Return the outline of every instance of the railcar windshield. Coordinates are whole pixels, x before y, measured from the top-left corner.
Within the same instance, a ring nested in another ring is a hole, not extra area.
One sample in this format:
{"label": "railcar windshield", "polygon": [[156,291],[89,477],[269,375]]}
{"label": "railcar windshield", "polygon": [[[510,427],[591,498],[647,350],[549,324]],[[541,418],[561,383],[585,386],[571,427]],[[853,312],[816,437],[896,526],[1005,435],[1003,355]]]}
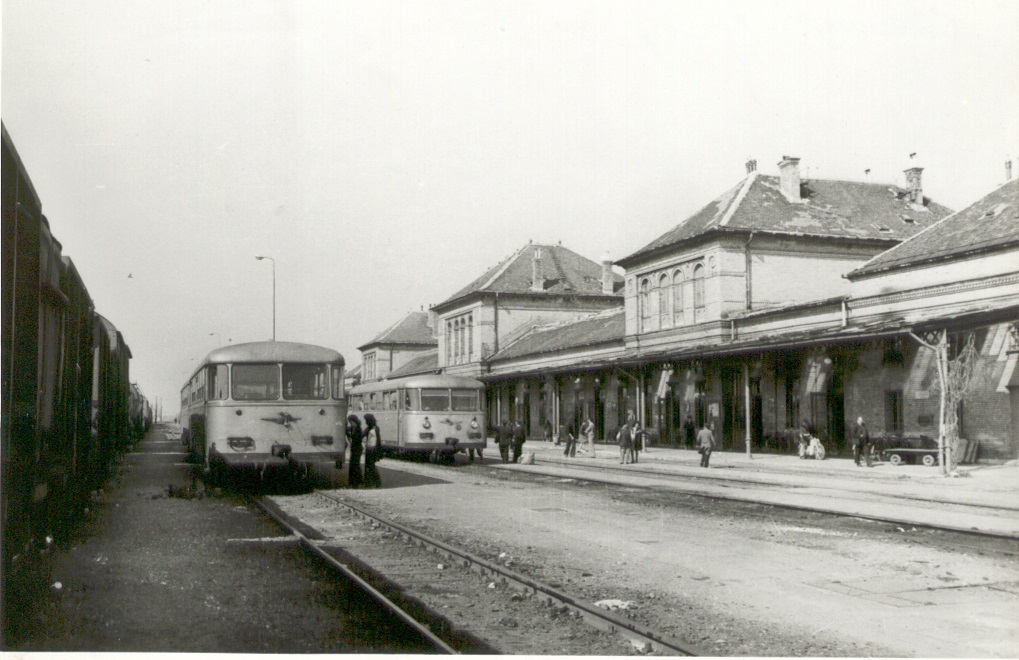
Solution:
{"label": "railcar windshield", "polygon": [[267,400],[275,400],[279,398],[280,382],[280,373],[278,364],[235,364],[232,370],[232,396],[234,400],[244,401]]}
{"label": "railcar windshield", "polygon": [[423,389],[421,391],[421,411],[445,411],[449,410],[450,404],[450,391],[447,389]]}
{"label": "railcar windshield", "polygon": [[284,364],[282,368],[283,386],[283,397],[287,400],[321,400],[328,398],[328,369],[326,364]]}
{"label": "railcar windshield", "polygon": [[452,411],[474,411],[478,410],[478,403],[479,399],[477,390],[465,389],[452,389]]}
{"label": "railcar windshield", "polygon": [[345,393],[343,384],[344,378],[344,370],[342,366],[338,365],[333,365],[331,370],[332,382],[332,397],[335,399],[344,399]]}

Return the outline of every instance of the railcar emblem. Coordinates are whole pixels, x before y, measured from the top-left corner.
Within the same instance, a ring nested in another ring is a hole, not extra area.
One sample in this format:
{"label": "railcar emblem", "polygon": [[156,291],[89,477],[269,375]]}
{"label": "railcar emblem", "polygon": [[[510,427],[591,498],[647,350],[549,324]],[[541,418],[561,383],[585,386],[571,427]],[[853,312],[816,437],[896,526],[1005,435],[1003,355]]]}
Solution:
{"label": "railcar emblem", "polygon": [[276,417],[264,418],[260,418],[264,421],[275,423],[280,425],[285,428],[290,429],[293,423],[300,420],[300,418],[295,417],[286,412],[280,412]]}
{"label": "railcar emblem", "polygon": [[461,430],[462,424],[460,421],[455,421],[451,418],[447,418],[439,421],[442,423],[451,426],[455,426],[456,430]]}

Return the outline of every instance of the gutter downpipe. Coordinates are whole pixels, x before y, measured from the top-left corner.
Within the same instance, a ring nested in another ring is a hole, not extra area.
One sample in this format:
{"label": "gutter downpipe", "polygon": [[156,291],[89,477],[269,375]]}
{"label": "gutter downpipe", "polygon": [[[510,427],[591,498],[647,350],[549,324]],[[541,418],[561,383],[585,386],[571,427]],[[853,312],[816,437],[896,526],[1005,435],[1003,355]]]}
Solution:
{"label": "gutter downpipe", "polygon": [[746,310],[752,310],[752,262],[750,249],[750,245],[754,237],[754,232],[751,232],[745,244],[745,259],[746,281]]}

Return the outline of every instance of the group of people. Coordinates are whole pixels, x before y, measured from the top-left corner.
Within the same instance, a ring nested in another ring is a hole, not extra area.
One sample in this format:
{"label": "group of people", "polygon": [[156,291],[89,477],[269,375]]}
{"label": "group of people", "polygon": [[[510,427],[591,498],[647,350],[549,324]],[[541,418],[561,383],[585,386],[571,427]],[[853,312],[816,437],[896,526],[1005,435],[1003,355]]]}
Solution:
{"label": "group of people", "polygon": [[517,420],[514,424],[507,423],[500,425],[497,429],[497,440],[500,452],[501,459],[503,463],[518,463],[522,453],[522,449],[526,439],[526,432],[521,421]]}
{"label": "group of people", "polygon": [[568,457],[575,457],[577,451],[578,443],[582,438],[584,449],[581,451],[587,451],[592,457],[596,457],[595,442],[595,434],[596,428],[594,423],[588,416],[581,425],[578,435],[574,424],[567,429],[561,429],[560,434],[560,438],[565,437],[565,448],[563,454]]}
{"label": "group of people", "polygon": [[[369,488],[380,488],[382,484],[380,476],[375,464],[382,456],[381,438],[375,417],[371,414],[364,414],[365,426],[362,430],[361,422],[356,415],[350,414],[347,419],[346,434],[350,448],[350,457],[348,477],[348,485],[352,488],[364,487]],[[361,468],[362,454],[364,467],[363,473]]]}

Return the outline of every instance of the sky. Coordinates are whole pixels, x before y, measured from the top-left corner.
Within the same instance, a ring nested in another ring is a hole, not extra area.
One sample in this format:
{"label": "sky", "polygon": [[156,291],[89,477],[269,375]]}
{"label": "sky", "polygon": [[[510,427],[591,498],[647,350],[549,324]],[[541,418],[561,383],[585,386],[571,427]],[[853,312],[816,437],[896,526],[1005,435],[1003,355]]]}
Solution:
{"label": "sky", "polygon": [[406,314],[441,302],[529,241],[561,244],[593,260],[622,258],[647,244],[744,178],[749,157],[768,175],[785,155],[800,157],[804,177],[875,181],[903,184],[903,169],[919,163],[928,197],[959,210],[1005,181],[1004,162],[1019,156],[1019,1],[721,2],[428,0],[353,2],[333,0],[3,0],[0,113],[32,180],[55,235],[80,272],[98,311],[119,328],[133,352],[132,378],[169,419],[177,414],[180,387],[207,353],[221,345],[272,338],[274,276],[277,339],[336,347],[353,367],[361,362],[357,348]]}

